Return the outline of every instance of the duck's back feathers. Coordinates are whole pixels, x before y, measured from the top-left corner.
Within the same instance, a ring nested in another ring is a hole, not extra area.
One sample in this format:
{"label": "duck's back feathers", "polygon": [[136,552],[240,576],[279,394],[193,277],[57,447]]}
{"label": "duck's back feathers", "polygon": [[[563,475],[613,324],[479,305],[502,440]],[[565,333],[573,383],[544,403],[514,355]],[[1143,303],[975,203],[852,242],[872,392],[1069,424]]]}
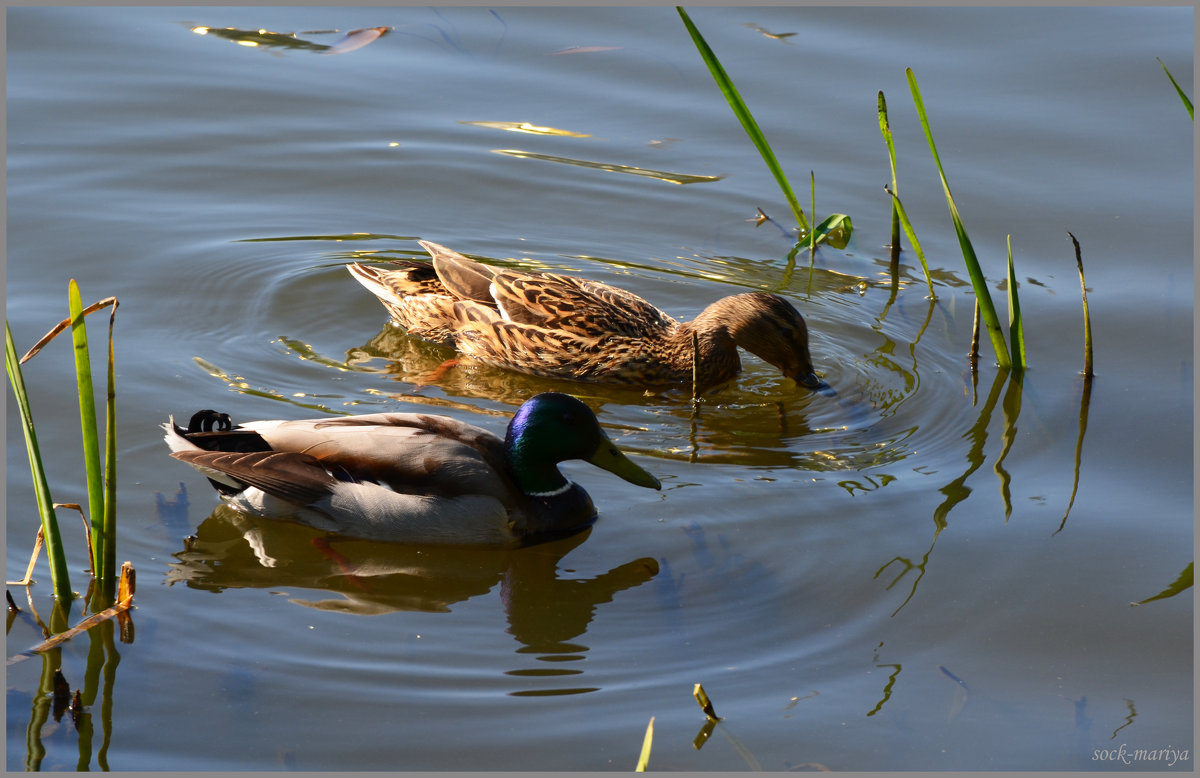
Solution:
{"label": "duck's back feathers", "polygon": [[674,320],[639,296],[625,290],[595,281],[554,273],[530,273],[512,269],[500,269],[476,262],[453,250],[428,241],[418,241],[430,254],[436,273],[447,291],[459,300],[481,303],[497,311],[503,320],[566,332],[585,337],[603,337],[615,334],[630,337],[661,337],[677,324]]}

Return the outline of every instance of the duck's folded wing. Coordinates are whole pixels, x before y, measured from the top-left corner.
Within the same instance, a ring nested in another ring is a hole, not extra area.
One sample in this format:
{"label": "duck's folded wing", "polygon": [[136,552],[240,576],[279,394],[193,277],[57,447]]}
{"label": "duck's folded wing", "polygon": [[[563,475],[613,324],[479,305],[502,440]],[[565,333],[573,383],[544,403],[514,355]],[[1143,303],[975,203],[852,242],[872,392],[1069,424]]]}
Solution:
{"label": "duck's folded wing", "polygon": [[339,482],[320,461],[308,455],[294,452],[256,452],[244,453],[196,450],[174,451],[171,456],[185,462],[212,480],[229,488],[228,493],[241,491],[248,487],[254,487],[267,494],[300,506],[316,503],[329,496]]}
{"label": "duck's folded wing", "polygon": [[617,335],[633,338],[659,339],[676,325],[672,318],[642,298],[628,291],[599,282],[551,273],[537,275],[505,270],[496,275],[491,286],[492,294],[504,318],[511,321],[570,333],[585,337],[602,337]]}
{"label": "duck's folded wing", "polygon": [[[290,518],[318,529],[364,539],[403,542],[477,544],[509,544],[517,542],[507,507],[493,496],[473,494],[446,497],[398,492],[381,485],[343,480],[327,470],[323,463],[307,454],[270,452],[235,453],[188,450],[171,454],[215,481],[229,486],[227,497],[244,510],[274,518]],[[255,495],[247,489],[257,489],[264,495]],[[285,507],[269,498],[289,504]]]}
{"label": "duck's folded wing", "polygon": [[472,300],[494,306],[490,290],[491,283],[499,270],[474,261],[461,254],[441,245],[427,241],[418,242],[433,257],[433,266],[440,281],[448,291],[458,299]]}

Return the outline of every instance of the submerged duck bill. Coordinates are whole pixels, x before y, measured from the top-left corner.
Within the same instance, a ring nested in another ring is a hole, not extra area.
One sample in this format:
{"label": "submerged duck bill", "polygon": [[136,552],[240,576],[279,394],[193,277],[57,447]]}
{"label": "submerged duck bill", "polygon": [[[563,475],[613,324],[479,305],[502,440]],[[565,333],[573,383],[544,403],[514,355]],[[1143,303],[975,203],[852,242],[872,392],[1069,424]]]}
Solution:
{"label": "submerged duck bill", "polygon": [[648,488],[661,489],[661,483],[657,478],[631,460],[610,441],[606,438],[587,461],[592,464],[610,472],[633,484]]}
{"label": "submerged duck bill", "polygon": [[812,372],[807,372],[794,377],[795,381],[807,388],[822,394],[829,395],[835,394],[834,390],[822,379]]}

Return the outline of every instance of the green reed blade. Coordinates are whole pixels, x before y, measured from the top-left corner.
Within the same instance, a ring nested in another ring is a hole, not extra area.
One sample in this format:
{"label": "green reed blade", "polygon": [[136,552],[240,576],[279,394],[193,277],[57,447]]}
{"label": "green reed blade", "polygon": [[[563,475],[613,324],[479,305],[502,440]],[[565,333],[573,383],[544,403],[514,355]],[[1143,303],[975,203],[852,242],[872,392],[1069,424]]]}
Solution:
{"label": "green reed blade", "polygon": [[1077,268],[1080,280],[1084,320],[1085,358],[1083,374],[1089,379],[1094,375],[1093,366],[1093,351],[1092,332],[1086,285],[1082,260],[1080,244],[1073,234],[1069,231],[1067,232],[1074,246]]}
{"label": "green reed blade", "polygon": [[1175,88],[1187,111],[1190,117],[1194,122],[1194,112],[1192,102],[1183,91],[1163,62],[1161,58],[1157,58],[1160,64]]}
{"label": "green reed blade", "polygon": [[[900,216],[898,212],[899,203],[895,193],[898,193],[895,152],[894,142],[887,113],[886,103],[883,91],[879,91],[877,98],[877,107],[880,130],[888,151],[888,155],[891,174],[891,187],[890,191],[893,195],[893,206],[891,228],[891,245],[894,251],[900,250]],[[924,266],[924,258],[921,262]]]}
{"label": "green reed blade", "polygon": [[102,524],[104,539],[104,553],[101,558],[102,572],[95,577],[102,582],[111,583],[116,577],[116,481],[117,474],[116,459],[115,378],[115,359],[113,337],[116,310],[118,303],[114,300],[109,322],[106,406],[104,474],[104,510]]}
{"label": "green reed blade", "polygon": [[902,226],[919,260],[923,270],[929,291],[929,299],[937,299],[925,256],[909,219],[900,199],[894,190],[888,189],[885,185],[885,189],[893,199],[894,208],[893,212]]}
{"label": "green reed blade", "polygon": [[1008,302],[1009,325],[1013,366],[1018,369],[1024,369],[1026,365],[1025,345],[1023,331],[1023,322],[1021,314],[1018,291],[1018,285],[1016,280],[1011,247],[1011,234],[1007,238],[1007,280]]}
{"label": "green reed blade", "polygon": [[6,319],[6,367],[19,409],[33,481],[36,500],[43,530],[44,541],[47,551],[54,595],[60,601],[68,603],[72,596],[64,549],[48,484],[42,462],[28,397],[10,329]]}
{"label": "green reed blade", "polygon": [[93,546],[92,551],[92,573],[98,579],[102,577],[102,560],[106,551],[103,529],[104,501],[104,491],[94,393],[85,321],[78,286],[75,280],[71,278],[68,288],[68,301],[71,321],[70,325],[74,350],[79,401],[81,433],[88,492],[89,518],[92,529]]}
{"label": "green reed blade", "polygon": [[976,297],[980,306],[980,314],[995,352],[998,365],[1002,368],[1009,368],[1011,363],[996,311],[987,287],[987,283],[950,191],[936,148],[919,88],[912,69],[906,67],[906,75],[921,125],[924,131],[939,174],[950,213]]}
{"label": "green reed blade", "polygon": [[969,352],[969,356],[972,366],[972,374],[974,372],[978,358],[979,335],[980,329],[980,308],[978,298],[976,298],[974,306],[972,335]]}
{"label": "green reed blade", "polygon": [[693,23],[682,6],[676,8],[696,47],[722,93],[771,172],[790,206],[802,233],[809,233],[809,223],[777,160],[760,128],[742,99],[735,86],[714,53]]}
{"label": "green reed blade", "polygon": [[654,717],[651,717],[646,730],[640,755],[635,768],[635,772],[642,772],[646,771],[651,750],[653,734]]}
{"label": "green reed blade", "polygon": [[[813,229],[809,234],[807,243],[808,242],[810,257],[810,267],[815,261],[815,250],[817,243],[817,230]],[[810,202],[811,212],[816,219],[815,193],[815,171],[810,170]]]}

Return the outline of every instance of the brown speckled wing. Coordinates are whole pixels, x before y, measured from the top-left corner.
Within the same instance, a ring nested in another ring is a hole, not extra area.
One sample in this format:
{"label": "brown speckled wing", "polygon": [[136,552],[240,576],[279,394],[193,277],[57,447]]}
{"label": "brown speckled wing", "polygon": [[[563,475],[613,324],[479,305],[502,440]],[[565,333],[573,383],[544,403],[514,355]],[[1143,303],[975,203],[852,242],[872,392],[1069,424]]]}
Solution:
{"label": "brown speckled wing", "polygon": [[598,338],[617,335],[633,338],[661,339],[676,325],[673,319],[637,295],[599,282],[551,273],[535,275],[506,270],[498,274],[493,282],[493,292],[499,306],[510,321],[592,338]]}

